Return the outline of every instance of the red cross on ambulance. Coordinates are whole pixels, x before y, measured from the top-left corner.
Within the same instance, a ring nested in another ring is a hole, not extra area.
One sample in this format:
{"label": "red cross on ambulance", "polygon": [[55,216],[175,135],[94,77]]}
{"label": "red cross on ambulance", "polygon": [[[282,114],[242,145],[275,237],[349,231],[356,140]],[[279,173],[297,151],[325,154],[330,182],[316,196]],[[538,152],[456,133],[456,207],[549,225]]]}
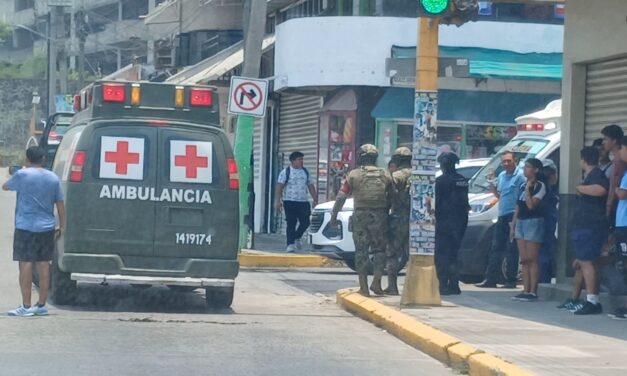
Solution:
{"label": "red cross on ambulance", "polygon": [[143,180],[144,154],[144,138],[102,136],[101,141],[100,174],[100,178],[137,180]]}
{"label": "red cross on ambulance", "polygon": [[212,184],[212,142],[170,140],[170,182],[203,183]]}

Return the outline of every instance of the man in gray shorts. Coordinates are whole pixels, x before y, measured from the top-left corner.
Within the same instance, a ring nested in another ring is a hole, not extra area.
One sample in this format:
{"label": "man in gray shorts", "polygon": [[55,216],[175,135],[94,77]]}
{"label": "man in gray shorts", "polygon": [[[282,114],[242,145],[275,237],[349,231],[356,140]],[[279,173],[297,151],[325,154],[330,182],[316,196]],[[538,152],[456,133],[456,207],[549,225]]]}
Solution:
{"label": "man in gray shorts", "polygon": [[[13,249],[13,260],[19,262],[19,280],[22,297],[22,305],[15,309],[8,312],[8,316],[23,316],[48,315],[48,310],[45,305],[48,293],[50,279],[49,268],[54,252],[56,237],[60,236],[64,229],[65,219],[65,211],[61,186],[59,180],[55,174],[43,168],[45,154],[44,150],[38,147],[32,147],[27,150],[28,167],[16,172],[2,187],[5,191],[17,191],[15,218],[15,228]],[[32,276],[33,264],[37,267],[40,282],[39,297],[37,304],[31,306]],[[59,218],[59,226],[55,231],[55,222],[54,209],[56,205]]]}

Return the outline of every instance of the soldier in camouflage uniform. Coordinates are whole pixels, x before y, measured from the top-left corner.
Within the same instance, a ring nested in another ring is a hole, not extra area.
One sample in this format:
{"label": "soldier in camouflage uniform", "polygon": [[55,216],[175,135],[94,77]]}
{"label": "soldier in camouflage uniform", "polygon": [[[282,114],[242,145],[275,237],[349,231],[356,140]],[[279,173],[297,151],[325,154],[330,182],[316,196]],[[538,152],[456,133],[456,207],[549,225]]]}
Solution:
{"label": "soldier in camouflage uniform", "polygon": [[353,239],[355,244],[355,264],[359,276],[360,294],[369,296],[367,276],[369,267],[369,253],[373,255],[374,277],[370,288],[376,295],[383,295],[381,280],[385,263],[385,252],[388,239],[388,215],[394,190],[391,177],[384,169],[376,167],[378,152],[375,146],[370,144],[365,144],[360,147],[357,153],[359,168],[353,170],[349,173],[338,194],[331,215],[331,226],[337,226],[337,215],[343,206],[347,196],[352,195],[354,199],[354,212],[352,218]]}
{"label": "soldier in camouflage uniform", "polygon": [[409,232],[410,200],[409,190],[411,181],[411,160],[412,156],[410,148],[405,147],[396,148],[391,160],[399,167],[392,175],[395,191],[394,199],[392,201],[391,213],[389,221],[390,233],[390,240],[386,250],[388,279],[388,287],[383,291],[388,295],[398,295],[397,278],[397,274],[399,266],[399,257],[408,252]]}

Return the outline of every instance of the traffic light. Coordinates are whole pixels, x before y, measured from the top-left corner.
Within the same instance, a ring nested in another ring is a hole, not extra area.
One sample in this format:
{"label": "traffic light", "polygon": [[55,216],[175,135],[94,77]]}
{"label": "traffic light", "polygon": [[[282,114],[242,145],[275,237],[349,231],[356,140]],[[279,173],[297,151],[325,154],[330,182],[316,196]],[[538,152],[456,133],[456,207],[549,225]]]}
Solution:
{"label": "traffic light", "polygon": [[418,0],[419,6],[418,13],[419,17],[435,18],[439,18],[441,24],[454,24],[459,26],[466,22],[475,20],[477,18],[479,7],[478,0]]}

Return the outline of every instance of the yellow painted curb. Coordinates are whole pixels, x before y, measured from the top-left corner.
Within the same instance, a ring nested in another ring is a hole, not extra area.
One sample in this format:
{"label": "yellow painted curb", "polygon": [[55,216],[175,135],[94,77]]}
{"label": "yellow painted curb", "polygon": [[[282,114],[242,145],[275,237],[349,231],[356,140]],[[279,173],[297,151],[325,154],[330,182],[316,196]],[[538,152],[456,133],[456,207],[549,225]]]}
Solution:
{"label": "yellow painted curb", "polygon": [[483,353],[485,354],[476,354],[472,355],[468,358],[469,374],[475,376],[522,376],[533,376],[534,374],[528,371],[518,367],[504,360],[489,354]]}
{"label": "yellow painted curb", "polygon": [[359,294],[352,289],[343,289],[336,292],[337,303],[348,311],[381,327],[405,342],[432,357],[456,369],[467,370],[471,376],[528,376],[533,374],[501,359],[483,352],[470,345],[463,343],[458,339],[419,321],[414,318],[391,307]]}
{"label": "yellow painted curb", "polygon": [[239,255],[239,262],[241,267],[321,267],[334,266],[334,263],[326,257],[315,255],[288,255],[264,253],[248,253],[244,252]]}

